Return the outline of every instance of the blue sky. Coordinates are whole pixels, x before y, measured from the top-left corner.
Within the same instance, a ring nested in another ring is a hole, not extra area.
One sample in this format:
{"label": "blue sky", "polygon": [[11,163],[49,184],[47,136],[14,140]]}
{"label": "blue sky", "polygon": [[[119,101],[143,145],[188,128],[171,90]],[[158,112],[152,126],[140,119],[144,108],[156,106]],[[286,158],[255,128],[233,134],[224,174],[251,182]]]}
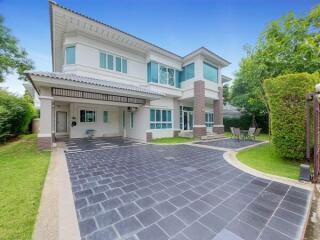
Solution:
{"label": "blue sky", "polygon": [[[230,61],[231,65],[223,70],[224,74],[232,77],[237,70],[239,62],[246,54],[242,47],[247,44],[254,45],[260,34],[269,22],[286,14],[290,11],[294,11],[297,16],[306,16],[311,9],[319,4],[320,0],[197,0],[91,0],[57,0],[57,3],[118,28],[183,56],[199,47],[204,46]],[[16,0],[0,0],[0,14],[4,16],[6,25],[20,41],[20,45],[26,49],[30,58],[34,61],[36,70],[51,71],[51,56],[48,2],[44,0],[30,0],[26,1]],[[9,90],[20,94],[24,92],[21,81],[17,80],[15,74],[7,77],[6,83],[0,85],[8,88]]]}

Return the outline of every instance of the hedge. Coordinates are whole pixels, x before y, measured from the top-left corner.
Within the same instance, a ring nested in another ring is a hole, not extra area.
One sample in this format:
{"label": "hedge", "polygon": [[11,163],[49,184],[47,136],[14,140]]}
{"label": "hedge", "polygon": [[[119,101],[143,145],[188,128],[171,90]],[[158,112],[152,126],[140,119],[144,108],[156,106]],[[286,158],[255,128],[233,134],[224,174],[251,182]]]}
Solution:
{"label": "hedge", "polygon": [[6,138],[19,135],[19,134],[28,132],[29,126],[32,120],[36,116],[36,112],[30,100],[26,97],[19,97],[9,93],[6,91],[0,89],[0,141],[2,142],[6,140]]}
{"label": "hedge", "polygon": [[270,110],[271,123],[272,141],[280,155],[285,158],[302,159],[305,155],[306,148],[305,139],[305,129],[306,119],[305,108],[306,102],[305,98],[307,93],[314,91],[316,83],[320,82],[319,73],[310,74],[306,73],[299,73],[297,74],[289,74],[270,79],[264,81],[264,87],[267,97]]}
{"label": "hedge", "polygon": [[[230,127],[236,127],[242,129],[249,129],[250,125],[251,127],[252,119],[252,115],[248,114],[245,114],[240,117],[241,118],[236,118],[224,117],[223,124],[224,122],[224,127],[225,131],[230,132]],[[268,133],[268,115],[259,115],[255,117],[258,127],[261,128],[263,133]]]}

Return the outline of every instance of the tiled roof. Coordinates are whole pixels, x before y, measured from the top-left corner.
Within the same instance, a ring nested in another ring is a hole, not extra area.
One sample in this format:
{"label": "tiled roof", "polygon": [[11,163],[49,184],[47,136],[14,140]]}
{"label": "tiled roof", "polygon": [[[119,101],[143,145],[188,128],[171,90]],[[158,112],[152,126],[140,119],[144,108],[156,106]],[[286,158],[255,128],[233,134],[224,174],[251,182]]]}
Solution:
{"label": "tiled roof", "polygon": [[161,96],[165,96],[165,94],[159,91],[149,89],[145,87],[136,86],[134,85],[121,83],[113,81],[98,79],[79,75],[71,73],[50,72],[34,71],[27,71],[25,72],[28,77],[32,79],[31,75],[32,76],[37,76],[51,78],[58,79],[75,82],[87,84],[104,87],[117,89],[137,92],[145,94],[148,94]]}

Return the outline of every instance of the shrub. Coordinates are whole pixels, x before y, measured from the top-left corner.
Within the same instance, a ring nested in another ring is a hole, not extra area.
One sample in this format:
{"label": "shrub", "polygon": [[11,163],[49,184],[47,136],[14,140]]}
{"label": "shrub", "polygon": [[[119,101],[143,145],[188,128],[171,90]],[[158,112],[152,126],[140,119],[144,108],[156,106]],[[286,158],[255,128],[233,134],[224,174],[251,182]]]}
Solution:
{"label": "shrub", "polygon": [[300,159],[304,157],[306,148],[305,139],[305,125],[306,121],[305,106],[306,102],[305,98],[307,93],[314,91],[315,85],[319,80],[319,74],[317,73],[312,74],[304,73],[300,73],[298,74],[291,74],[279,76],[271,79],[265,80],[264,85],[270,110],[272,141],[276,148],[282,157]]}
{"label": "shrub", "polygon": [[[249,114],[245,114],[240,117],[241,118],[236,118],[224,117],[224,127],[225,131],[230,131],[230,127],[236,127],[242,129],[249,129],[249,128],[251,125],[252,120],[252,116]],[[262,132],[264,133],[268,133],[268,116],[266,115],[257,115],[259,116],[255,116],[256,121],[259,128],[262,128]]]}
{"label": "shrub", "polygon": [[0,141],[5,141],[8,136],[15,136],[22,133],[27,133],[28,129],[30,123],[35,116],[36,112],[33,106],[28,99],[22,97],[18,97],[7,92],[3,90],[0,90]]}

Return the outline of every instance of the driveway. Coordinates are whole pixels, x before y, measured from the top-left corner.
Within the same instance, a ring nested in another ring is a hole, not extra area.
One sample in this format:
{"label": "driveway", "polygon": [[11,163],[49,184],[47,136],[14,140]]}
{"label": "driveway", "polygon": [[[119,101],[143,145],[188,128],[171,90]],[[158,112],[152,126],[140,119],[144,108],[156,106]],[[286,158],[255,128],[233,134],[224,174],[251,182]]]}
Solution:
{"label": "driveway", "polygon": [[307,216],[307,209],[310,192],[303,189],[259,178],[248,174],[228,164],[223,158],[223,151],[216,150],[187,145],[166,146],[148,145],[135,145],[88,151],[66,152],[68,167],[70,175],[78,220],[82,239],[103,239],[158,240],[173,239],[178,240],[188,240],[269,239],[276,240],[300,239]]}

